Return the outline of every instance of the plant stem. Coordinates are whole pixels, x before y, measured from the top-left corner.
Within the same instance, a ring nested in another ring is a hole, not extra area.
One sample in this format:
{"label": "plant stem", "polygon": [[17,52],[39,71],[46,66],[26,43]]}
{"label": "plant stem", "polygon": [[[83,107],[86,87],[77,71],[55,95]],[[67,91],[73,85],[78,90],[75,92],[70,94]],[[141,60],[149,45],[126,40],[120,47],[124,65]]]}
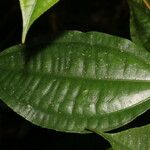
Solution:
{"label": "plant stem", "polygon": [[150,10],[150,5],[148,1],[147,0],[143,0],[144,3],[149,10]]}

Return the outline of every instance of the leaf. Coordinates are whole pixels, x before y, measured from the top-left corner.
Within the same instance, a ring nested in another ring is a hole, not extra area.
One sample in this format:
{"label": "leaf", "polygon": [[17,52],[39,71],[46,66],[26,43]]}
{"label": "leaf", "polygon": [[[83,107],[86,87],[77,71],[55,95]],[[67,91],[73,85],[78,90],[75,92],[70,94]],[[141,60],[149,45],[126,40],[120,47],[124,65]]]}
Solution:
{"label": "leaf", "polygon": [[45,44],[40,44],[24,46],[20,45],[9,48],[0,54],[0,98],[16,112],[31,122],[40,126],[61,131],[84,133],[87,128],[103,131],[107,131],[121,126],[131,121],[135,118],[143,113],[150,108],[150,55],[148,51],[143,51],[133,43],[128,40],[117,37],[95,32],[83,33],[75,31],[76,32],[67,32],[59,36],[52,42]]}
{"label": "leaf", "polygon": [[20,5],[22,13],[23,23],[23,28],[22,39],[22,43],[24,43],[26,38],[27,33],[30,27],[37,18],[39,17],[46,11],[50,8],[56,3],[59,1],[57,0],[18,0],[20,1]]}
{"label": "leaf", "polygon": [[107,140],[111,143],[113,150],[149,150],[150,148],[150,125],[146,125],[146,126],[135,128],[134,128],[124,131],[117,133],[112,134],[104,133],[97,133],[101,135]]}
{"label": "leaf", "polygon": [[142,46],[149,51],[150,51],[150,9],[147,8],[146,4],[144,4],[144,2],[147,3],[149,2],[150,5],[150,2],[147,0],[129,0],[130,10],[131,15],[130,20],[130,27],[131,37],[133,41],[137,44],[141,45]]}

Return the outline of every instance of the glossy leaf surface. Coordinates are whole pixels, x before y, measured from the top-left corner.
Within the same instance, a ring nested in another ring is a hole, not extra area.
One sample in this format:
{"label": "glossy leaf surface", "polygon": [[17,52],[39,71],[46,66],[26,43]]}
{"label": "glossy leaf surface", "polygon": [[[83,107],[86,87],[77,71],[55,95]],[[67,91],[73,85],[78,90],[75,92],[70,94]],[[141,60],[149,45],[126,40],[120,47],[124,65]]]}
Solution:
{"label": "glossy leaf surface", "polygon": [[30,27],[37,18],[39,17],[46,11],[50,8],[56,3],[59,1],[57,0],[18,0],[20,1],[20,5],[22,13],[23,22],[23,26],[22,41],[24,44],[26,36],[28,31]]}
{"label": "glossy leaf surface", "polygon": [[113,134],[101,133],[99,134],[101,135],[107,140],[111,143],[113,150],[149,150],[150,148],[150,125],[146,125],[146,126],[135,128],[130,129],[128,130]]}
{"label": "glossy leaf surface", "polygon": [[9,48],[0,54],[0,98],[15,111],[31,122],[44,127],[61,131],[72,132],[86,132],[85,129],[93,129],[105,131],[119,127],[129,122],[150,108],[150,55],[146,50],[142,50],[128,40],[101,33],[91,32],[87,33],[75,32],[64,33],[57,37],[54,41],[47,44],[39,44],[25,47],[20,45]]}
{"label": "glossy leaf surface", "polygon": [[149,51],[150,51],[150,9],[147,7],[150,7],[150,1],[146,0],[129,0],[130,10],[131,15],[130,20],[130,30],[132,39],[135,43],[140,45],[142,46]]}

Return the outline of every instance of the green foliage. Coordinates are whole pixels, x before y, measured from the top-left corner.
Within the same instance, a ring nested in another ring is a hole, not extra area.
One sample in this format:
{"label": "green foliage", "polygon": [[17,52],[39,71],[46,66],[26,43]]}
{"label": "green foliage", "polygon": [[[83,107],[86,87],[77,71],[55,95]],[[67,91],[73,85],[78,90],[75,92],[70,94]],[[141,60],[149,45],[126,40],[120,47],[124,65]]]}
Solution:
{"label": "green foliage", "polygon": [[150,146],[150,136],[149,138],[150,132],[150,125],[146,125],[146,126],[135,128],[130,129],[128,130],[113,134],[104,133],[100,133],[96,132],[99,134],[109,141],[111,143],[113,150],[149,150]]}
{"label": "green foliage", "polygon": [[50,8],[56,3],[59,1],[57,0],[18,0],[20,1],[20,5],[22,14],[23,24],[22,42],[23,43],[25,42],[26,36],[28,31],[30,27],[37,18],[39,17],[46,11]]}
{"label": "green foliage", "polygon": [[[129,122],[142,113],[149,109],[150,101],[149,102],[150,92],[150,63],[150,54],[146,51],[141,53],[139,48],[134,44],[128,40],[105,34],[93,32],[87,33],[73,32],[73,31],[64,34],[59,38],[47,44],[30,46],[16,46],[4,51],[0,56],[0,83],[1,87],[0,92],[0,98],[18,113],[30,121],[41,126],[57,130],[75,132],[84,132],[85,129],[89,128],[99,130],[109,130],[123,125]],[[36,53],[34,56],[30,55],[33,49]]]}
{"label": "green foliage", "polygon": [[[129,0],[129,4],[131,12],[130,23],[130,25],[131,37],[134,42],[142,46],[149,51],[150,51],[150,11],[148,7],[147,9],[147,7],[142,0],[136,1],[138,0]],[[148,3],[147,0],[146,3]]]}
{"label": "green foliage", "polygon": [[[76,31],[72,31],[64,32],[52,40],[30,44],[13,46],[0,53],[0,98],[16,112],[31,122],[39,126],[65,132],[88,133],[89,129],[98,133],[111,143],[113,150],[146,150],[150,149],[150,124],[139,128],[135,128],[124,131],[118,133],[110,134],[104,132],[123,126],[142,114],[150,108],[150,29],[150,9],[149,1],[144,0],[128,0],[131,14],[130,23],[131,38],[133,42],[126,39],[102,33],[94,32],[90,32],[84,33]],[[38,17],[55,4],[58,0],[20,0],[20,4],[23,18],[23,27],[22,42],[25,42],[26,35],[31,25]]]}

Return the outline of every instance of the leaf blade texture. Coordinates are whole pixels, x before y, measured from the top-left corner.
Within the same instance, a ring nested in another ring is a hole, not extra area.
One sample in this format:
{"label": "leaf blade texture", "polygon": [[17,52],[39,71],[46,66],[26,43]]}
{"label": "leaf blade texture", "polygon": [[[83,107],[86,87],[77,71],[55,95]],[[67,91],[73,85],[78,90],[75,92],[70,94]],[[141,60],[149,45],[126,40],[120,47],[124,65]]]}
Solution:
{"label": "leaf blade texture", "polygon": [[89,128],[94,130],[107,131],[121,126],[131,121],[135,118],[149,109],[150,105],[149,97],[150,99],[150,55],[147,51],[143,51],[133,43],[128,40],[101,33],[94,32],[84,33],[74,31],[70,32],[66,32],[47,44],[38,44],[27,46],[18,45],[10,48],[0,54],[0,98],[16,112],[31,122],[40,126],[61,131],[82,133]]}
{"label": "leaf blade texture", "polygon": [[[149,51],[150,51],[150,10],[146,5],[143,0],[129,0],[130,12],[130,29],[131,37],[133,41],[134,42],[142,46]],[[148,4],[150,4],[150,2],[147,0],[144,1]]]}
{"label": "leaf blade texture", "polygon": [[109,141],[112,146],[113,150],[136,150],[134,149],[139,150],[146,150],[150,149],[150,136],[149,138],[150,132],[150,125],[146,125],[144,126],[135,128],[131,128],[131,129],[116,133],[111,134],[105,133],[98,133],[101,135],[107,140]]}

